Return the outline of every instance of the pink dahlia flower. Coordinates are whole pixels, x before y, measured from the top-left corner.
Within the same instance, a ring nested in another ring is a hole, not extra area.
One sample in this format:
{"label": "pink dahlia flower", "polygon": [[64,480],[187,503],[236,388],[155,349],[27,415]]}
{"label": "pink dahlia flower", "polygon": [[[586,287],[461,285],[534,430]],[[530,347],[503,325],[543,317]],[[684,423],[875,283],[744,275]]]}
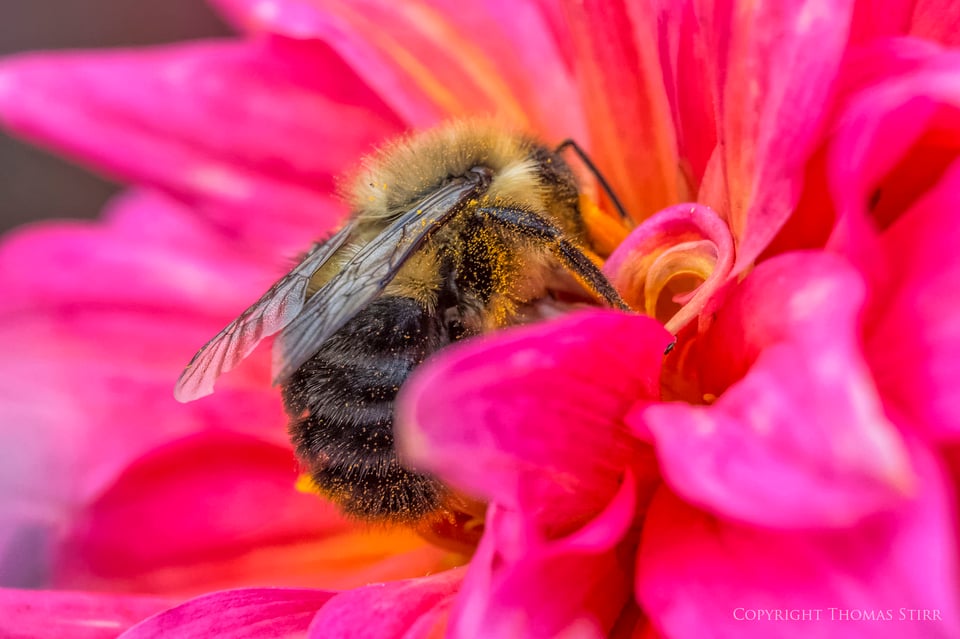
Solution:
{"label": "pink dahlia flower", "polygon": [[[777,3],[717,2],[336,2],[324,0],[216,0],[244,38],[135,51],[24,56],[0,65],[0,119],[9,129],[134,185],[97,224],[45,224],[12,234],[0,248],[3,460],[0,470],[0,581],[52,591],[0,590],[0,631],[16,636],[151,637],[672,637],[960,637],[956,504],[960,419],[960,223],[960,11],[953,3],[793,0]],[[332,196],[334,177],[383,140],[454,116],[490,113],[552,141],[572,136],[587,145],[636,220],[629,236],[603,213],[590,216],[598,242],[615,249],[604,268],[641,315],[595,310],[463,343],[440,354],[409,380],[397,410],[406,459],[489,503],[483,536],[472,557],[436,548],[407,531],[358,528],[320,499],[294,490],[295,468],[263,352],[223,379],[214,397],[183,407],[172,400],[172,383],[190,354],[284,271],[284,261],[335,226],[345,213]]]}

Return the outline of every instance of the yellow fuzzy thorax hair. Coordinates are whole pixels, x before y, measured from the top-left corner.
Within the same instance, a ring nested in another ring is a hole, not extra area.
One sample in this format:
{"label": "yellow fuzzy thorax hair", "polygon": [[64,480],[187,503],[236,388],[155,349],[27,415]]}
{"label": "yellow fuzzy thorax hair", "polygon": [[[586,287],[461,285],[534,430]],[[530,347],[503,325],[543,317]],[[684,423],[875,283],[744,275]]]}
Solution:
{"label": "yellow fuzzy thorax hair", "polygon": [[399,139],[363,160],[361,171],[344,189],[344,196],[359,219],[382,219],[399,215],[412,204],[437,188],[448,178],[465,174],[474,166],[487,166],[495,173],[486,195],[491,203],[507,204],[532,210],[542,210],[544,206],[544,188],[538,175],[536,162],[530,157],[537,144],[534,140],[488,121],[469,120],[452,122],[430,130]]}

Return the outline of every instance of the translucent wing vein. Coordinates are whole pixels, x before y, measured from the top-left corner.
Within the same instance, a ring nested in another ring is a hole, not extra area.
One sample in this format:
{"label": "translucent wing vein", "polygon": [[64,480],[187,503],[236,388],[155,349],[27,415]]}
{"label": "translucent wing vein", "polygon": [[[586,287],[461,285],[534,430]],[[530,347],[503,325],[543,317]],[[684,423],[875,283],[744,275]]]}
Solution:
{"label": "translucent wing vein", "polygon": [[362,249],[322,288],[307,301],[298,317],[285,328],[274,345],[274,383],[281,383],[315,354],[324,341],[331,336],[381,293],[412,254],[416,252],[430,236],[458,213],[465,203],[483,188],[481,175],[454,180],[433,192],[416,206],[400,216],[379,235]]}
{"label": "translucent wing vein", "polygon": [[223,373],[232,369],[250,354],[262,339],[276,333],[292,322],[303,310],[310,277],[345,244],[353,229],[353,225],[349,224],[325,242],[316,244],[293,270],[273,285],[264,295],[200,349],[187,366],[179,378],[174,394],[178,401],[185,402],[200,398],[213,392],[215,380]]}

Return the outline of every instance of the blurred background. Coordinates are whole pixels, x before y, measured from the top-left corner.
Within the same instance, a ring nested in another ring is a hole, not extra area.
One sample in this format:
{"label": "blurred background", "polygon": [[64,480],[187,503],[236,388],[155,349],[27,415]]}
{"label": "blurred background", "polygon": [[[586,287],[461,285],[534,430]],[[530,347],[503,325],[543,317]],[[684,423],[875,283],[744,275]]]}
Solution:
{"label": "blurred background", "polygon": [[[223,36],[232,33],[202,0],[163,0],[159,2],[131,2],[127,0],[0,0],[0,56],[27,51],[80,48],[120,47],[164,43],[197,38]],[[53,218],[93,218],[116,190],[115,186],[63,160],[20,142],[0,132],[0,233],[28,221]]]}

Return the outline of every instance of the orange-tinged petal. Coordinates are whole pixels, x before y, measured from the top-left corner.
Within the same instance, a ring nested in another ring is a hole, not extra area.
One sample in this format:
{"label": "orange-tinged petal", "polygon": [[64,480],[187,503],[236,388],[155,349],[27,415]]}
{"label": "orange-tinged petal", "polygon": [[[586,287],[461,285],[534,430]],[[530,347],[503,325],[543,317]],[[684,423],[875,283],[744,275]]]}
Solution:
{"label": "orange-tinged petal", "polygon": [[491,59],[535,124],[535,128],[551,141],[569,138],[587,141],[587,123],[579,100],[579,91],[569,58],[571,51],[569,36],[565,25],[552,22],[551,12],[560,12],[556,4],[537,0],[493,0],[465,3],[460,0],[434,0],[443,10],[446,16],[465,32],[477,34],[476,43]]}
{"label": "orange-tinged petal", "polygon": [[376,45],[359,36],[354,27],[344,18],[320,10],[309,0],[211,0],[231,20],[243,28],[257,32],[278,33],[290,38],[303,39],[318,38],[327,42],[356,72],[365,72],[369,84],[403,120],[415,127],[430,125],[447,115],[442,103],[452,104],[455,99],[445,90],[437,88],[435,80],[427,73],[420,79],[426,86],[411,83],[410,78],[397,61],[392,60]]}
{"label": "orange-tinged petal", "polygon": [[375,581],[422,576],[466,560],[433,547],[409,529],[384,527],[372,528],[345,520],[328,501],[295,490],[295,467],[290,449],[249,437],[223,432],[209,432],[170,443],[133,463],[105,492],[79,514],[69,534],[58,565],[59,585],[72,588],[185,595],[232,587],[266,585],[348,588]]}
{"label": "orange-tinged petal", "polygon": [[590,240],[591,246],[602,256],[610,255],[626,238],[629,231],[622,220],[604,212],[587,197],[582,195],[580,199],[580,207],[584,225]]}
{"label": "orange-tinged petal", "polygon": [[[419,21],[417,14],[429,15],[436,26],[436,40],[443,43],[445,54],[454,57],[497,106],[491,111],[518,125],[526,125],[552,141],[570,138],[581,140],[586,137],[586,125],[579,103],[576,83],[571,70],[564,59],[563,47],[570,46],[551,31],[542,4],[532,0],[493,0],[466,3],[459,0],[432,0],[428,1],[401,3],[404,11]],[[384,3],[389,11],[397,3]],[[431,57],[426,63],[433,65]]]}
{"label": "orange-tinged petal", "polygon": [[324,13],[344,21],[361,40],[376,47],[383,56],[391,60],[447,113],[456,115],[474,112],[499,112],[516,124],[526,124],[526,116],[490,62],[473,43],[471,39],[459,33],[437,11],[423,3],[366,2],[350,3],[339,0],[313,0]]}
{"label": "orange-tinged petal", "polygon": [[[348,2],[341,0],[214,0],[227,15],[245,27],[303,39],[318,38],[328,42],[412,127],[428,126],[445,117],[478,114],[496,115],[515,126],[531,128],[530,112],[521,101],[521,96],[530,99],[535,81],[521,71],[509,54],[514,48],[510,39],[501,32],[491,31],[497,25],[492,16],[476,9],[459,10],[425,2],[396,3],[379,0]],[[554,98],[573,94],[568,81],[561,78],[560,85],[552,87]],[[548,38],[545,26],[532,21],[531,26],[542,38]],[[532,20],[542,20],[536,9],[523,5]],[[554,55],[547,67],[554,72],[562,69]],[[482,32],[493,44],[475,36]]]}
{"label": "orange-tinged petal", "polygon": [[620,1],[593,0],[571,1],[565,3],[573,38],[578,73],[591,136],[591,146],[596,162],[623,201],[630,215],[638,221],[679,199],[676,144],[657,46],[655,14],[648,7],[631,9]]}

